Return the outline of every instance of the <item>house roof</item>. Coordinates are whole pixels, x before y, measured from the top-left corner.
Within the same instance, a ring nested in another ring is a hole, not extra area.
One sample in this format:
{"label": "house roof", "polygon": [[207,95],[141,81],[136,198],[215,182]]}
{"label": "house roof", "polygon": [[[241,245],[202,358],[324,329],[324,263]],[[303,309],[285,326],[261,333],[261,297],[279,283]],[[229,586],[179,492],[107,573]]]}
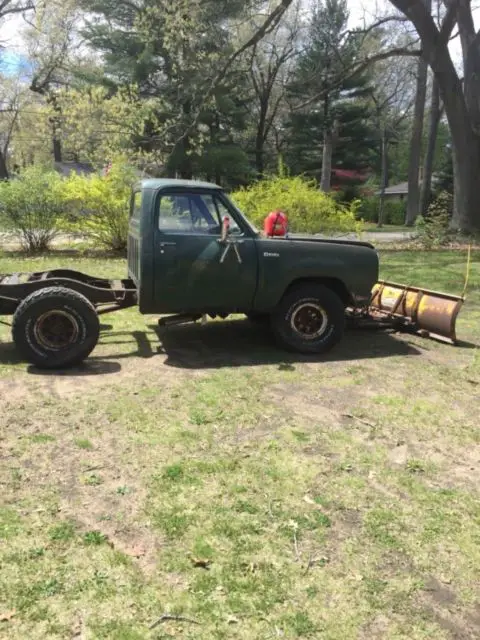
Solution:
{"label": "house roof", "polygon": [[[385,189],[385,195],[407,195],[408,193],[408,182],[403,182],[396,185],[394,185],[390,186]],[[381,195],[381,191],[377,191],[377,195]]]}
{"label": "house roof", "polygon": [[95,170],[90,164],[86,163],[65,161],[61,162],[55,162],[54,165],[55,170],[62,175],[68,177],[72,172],[78,175],[87,174],[92,174]]}
{"label": "house roof", "polygon": [[[385,189],[385,195],[408,195],[408,182],[403,182],[398,184],[390,186]],[[432,176],[432,186],[436,185],[438,181],[438,175],[434,174]],[[376,193],[376,195],[381,195],[381,191],[379,189]],[[424,180],[420,180],[419,182],[420,186]]]}

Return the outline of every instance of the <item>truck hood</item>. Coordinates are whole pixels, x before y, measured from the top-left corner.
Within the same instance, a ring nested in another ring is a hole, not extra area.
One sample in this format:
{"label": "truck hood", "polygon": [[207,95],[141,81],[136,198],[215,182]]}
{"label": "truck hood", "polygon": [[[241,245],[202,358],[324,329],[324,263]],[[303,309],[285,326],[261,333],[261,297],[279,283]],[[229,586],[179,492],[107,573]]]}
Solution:
{"label": "truck hood", "polygon": [[310,235],[292,234],[287,235],[287,240],[293,241],[306,242],[310,242],[343,245],[349,245],[366,247],[372,249],[376,248],[371,243],[367,242],[348,239],[334,238],[327,238],[316,236]]}

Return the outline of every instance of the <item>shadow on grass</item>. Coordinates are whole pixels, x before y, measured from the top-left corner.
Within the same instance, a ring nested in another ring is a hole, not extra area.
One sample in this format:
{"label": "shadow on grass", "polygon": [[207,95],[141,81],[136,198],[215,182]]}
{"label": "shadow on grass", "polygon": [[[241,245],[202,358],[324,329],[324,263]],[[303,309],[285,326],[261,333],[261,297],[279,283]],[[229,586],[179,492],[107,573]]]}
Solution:
{"label": "shadow on grass", "polygon": [[79,377],[102,376],[117,373],[121,371],[121,364],[117,362],[104,359],[89,358],[79,366],[68,369],[56,369],[48,370],[40,369],[32,365],[29,366],[27,370],[29,374],[40,376],[70,377]]}
{"label": "shadow on grass", "polygon": [[307,355],[286,352],[275,345],[268,330],[253,326],[247,321],[212,322],[204,326],[198,325],[188,325],[166,328],[153,327],[160,340],[159,352],[166,356],[165,364],[172,367],[198,369],[268,365],[278,365],[283,369],[292,369],[294,364],[307,362],[331,362],[386,358],[396,356],[417,356],[421,354],[420,350],[397,339],[393,335],[383,332],[368,332],[349,329],[341,343],[326,355]]}
{"label": "shadow on grass", "polygon": [[[104,331],[101,336],[107,339],[102,343],[111,352],[97,357],[94,352],[80,367],[64,370],[40,370],[32,366],[28,368],[29,373],[37,375],[86,376],[113,374],[121,370],[121,361],[137,358],[149,359],[155,357],[162,358],[162,365],[186,369],[211,369],[268,365],[276,365],[283,370],[294,370],[294,364],[318,362],[348,362],[364,360],[419,356],[430,348],[428,339],[421,345],[413,343],[392,333],[381,331],[348,329],[342,342],[326,355],[306,355],[287,352],[277,347],[267,329],[251,325],[246,319],[220,322],[211,322],[206,325],[192,324],[167,328],[150,325],[147,331]],[[23,362],[12,343],[2,343],[0,347],[0,364],[18,364]],[[476,349],[477,345],[462,341],[454,349]]]}
{"label": "shadow on grass", "polygon": [[[121,371],[121,364],[110,359],[98,358],[89,358],[80,366],[62,370],[58,369],[44,370],[31,365],[28,366],[27,370],[29,374],[41,376],[48,376],[52,375],[59,376],[90,376],[112,374]],[[15,365],[24,364],[25,360],[21,357],[13,342],[7,343],[0,343],[0,366],[5,365]]]}

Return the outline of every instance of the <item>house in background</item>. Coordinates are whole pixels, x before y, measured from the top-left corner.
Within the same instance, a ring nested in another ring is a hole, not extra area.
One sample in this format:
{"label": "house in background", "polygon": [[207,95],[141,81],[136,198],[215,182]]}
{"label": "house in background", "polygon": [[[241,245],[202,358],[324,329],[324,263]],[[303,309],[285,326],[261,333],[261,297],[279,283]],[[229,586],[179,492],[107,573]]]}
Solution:
{"label": "house in background", "polygon": [[[384,196],[386,200],[402,201],[407,200],[408,194],[408,182],[403,182],[398,184],[387,187],[384,192]],[[437,175],[432,175],[432,189],[434,189],[439,179]],[[423,179],[423,173],[421,170],[420,175],[419,184],[422,185]],[[381,196],[382,192],[379,190],[374,194],[377,196]]]}
{"label": "house in background", "polygon": [[95,171],[94,167],[88,163],[79,162],[71,161],[64,161],[60,162],[55,162],[54,167],[55,171],[64,177],[68,177],[72,172],[78,175],[89,175],[96,172]]}
{"label": "house in background", "polygon": [[[408,182],[403,182],[396,185],[391,186],[387,187],[384,191],[384,195],[385,199],[391,200],[402,201],[406,200],[408,195]],[[377,191],[375,195],[380,196],[382,195],[382,191]]]}

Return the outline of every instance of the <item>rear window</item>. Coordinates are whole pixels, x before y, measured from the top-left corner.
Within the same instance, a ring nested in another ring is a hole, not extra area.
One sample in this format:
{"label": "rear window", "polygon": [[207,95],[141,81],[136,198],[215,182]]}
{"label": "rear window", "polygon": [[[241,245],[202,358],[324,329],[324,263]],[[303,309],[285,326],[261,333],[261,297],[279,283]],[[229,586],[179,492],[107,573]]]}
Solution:
{"label": "rear window", "polygon": [[133,194],[131,206],[131,219],[139,221],[141,217],[142,203],[142,192],[138,191]]}

